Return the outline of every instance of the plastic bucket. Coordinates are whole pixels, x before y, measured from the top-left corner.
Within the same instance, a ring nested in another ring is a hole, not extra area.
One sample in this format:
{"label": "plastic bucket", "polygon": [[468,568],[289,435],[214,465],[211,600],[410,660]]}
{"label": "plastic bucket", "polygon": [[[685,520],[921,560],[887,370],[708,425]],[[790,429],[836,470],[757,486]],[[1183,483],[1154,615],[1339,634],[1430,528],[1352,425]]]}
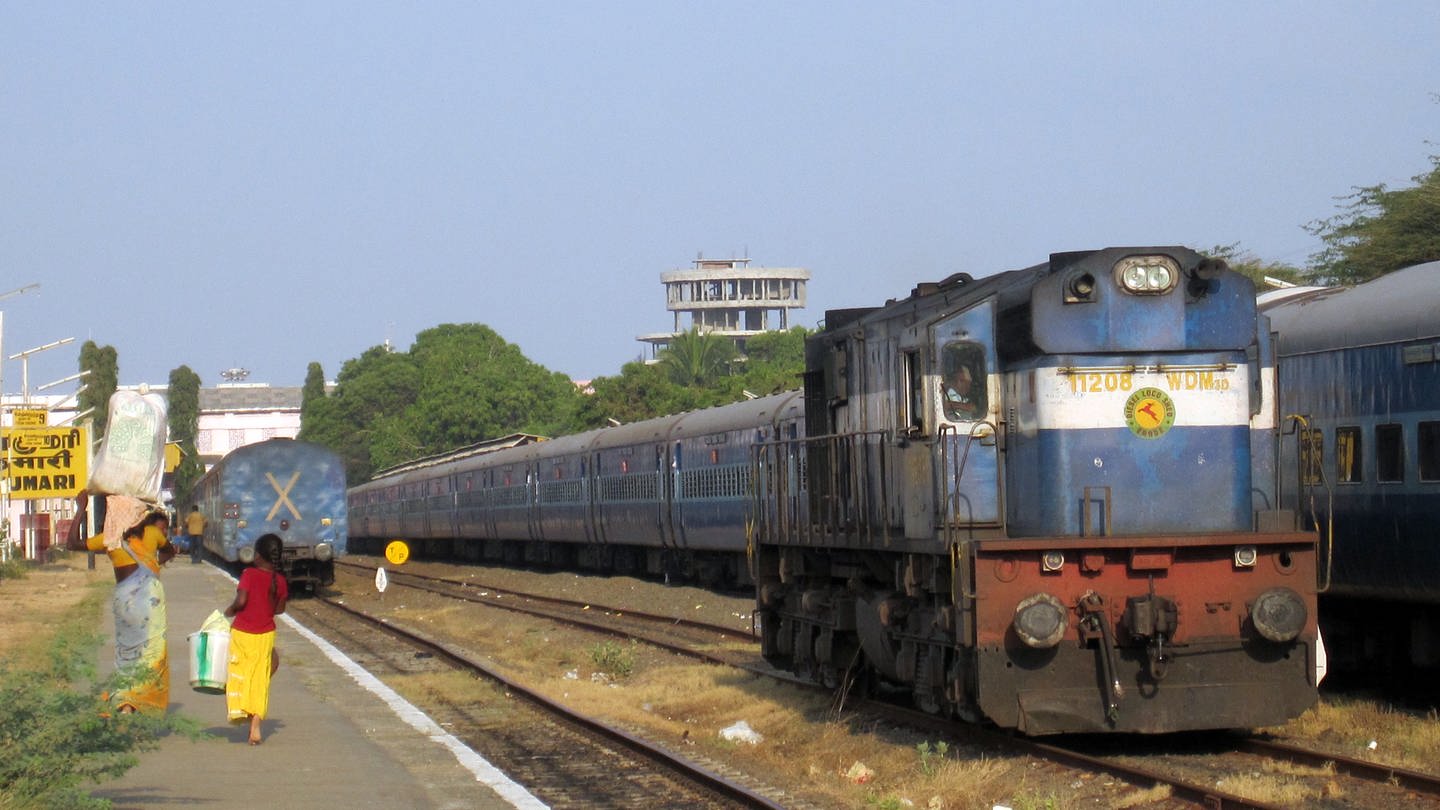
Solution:
{"label": "plastic bucket", "polygon": [[224,694],[228,670],[228,651],[230,636],[229,631],[199,631],[188,636],[190,651],[189,684],[195,691],[212,694]]}

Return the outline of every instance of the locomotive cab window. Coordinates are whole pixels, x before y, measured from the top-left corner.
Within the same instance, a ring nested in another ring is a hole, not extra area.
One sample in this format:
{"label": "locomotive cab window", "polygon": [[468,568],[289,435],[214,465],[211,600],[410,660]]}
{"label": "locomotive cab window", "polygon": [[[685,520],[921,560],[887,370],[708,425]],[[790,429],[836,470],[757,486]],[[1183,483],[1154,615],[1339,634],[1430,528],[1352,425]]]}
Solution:
{"label": "locomotive cab window", "polygon": [[1360,427],[1337,427],[1335,458],[1337,483],[1359,483],[1363,481],[1362,445]]}
{"label": "locomotive cab window", "polygon": [[1376,461],[1377,479],[1381,482],[1404,482],[1403,427],[1398,424],[1376,425]]}
{"label": "locomotive cab window", "polygon": [[941,367],[942,375],[939,394],[944,417],[951,422],[963,422],[983,419],[988,407],[986,385],[987,374],[984,347],[977,343],[966,341],[954,341],[946,344],[942,350]]}
{"label": "locomotive cab window", "polygon": [[919,354],[914,352],[905,352],[903,358],[901,388],[902,396],[898,399],[904,409],[900,414],[900,428],[923,433],[924,421],[922,373]]}

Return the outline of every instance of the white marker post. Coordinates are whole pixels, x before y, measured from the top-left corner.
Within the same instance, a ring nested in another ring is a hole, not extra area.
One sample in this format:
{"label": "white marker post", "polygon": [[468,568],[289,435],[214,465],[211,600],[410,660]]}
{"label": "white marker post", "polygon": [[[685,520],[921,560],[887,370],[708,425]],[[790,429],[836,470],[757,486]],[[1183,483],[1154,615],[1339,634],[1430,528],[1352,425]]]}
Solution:
{"label": "white marker post", "polygon": [[384,567],[377,567],[375,581],[375,587],[380,594],[383,602],[383,596],[388,584],[388,578]]}

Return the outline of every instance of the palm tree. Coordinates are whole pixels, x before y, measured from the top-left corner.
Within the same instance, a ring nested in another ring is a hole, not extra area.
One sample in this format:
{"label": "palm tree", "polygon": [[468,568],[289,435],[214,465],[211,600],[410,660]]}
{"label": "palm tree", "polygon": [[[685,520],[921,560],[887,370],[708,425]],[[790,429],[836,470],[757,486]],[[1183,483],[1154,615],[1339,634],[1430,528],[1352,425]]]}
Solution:
{"label": "palm tree", "polygon": [[727,373],[730,365],[739,356],[733,340],[711,332],[701,332],[697,326],[689,331],[676,335],[667,348],[660,352],[658,360],[671,382],[683,386],[703,387]]}

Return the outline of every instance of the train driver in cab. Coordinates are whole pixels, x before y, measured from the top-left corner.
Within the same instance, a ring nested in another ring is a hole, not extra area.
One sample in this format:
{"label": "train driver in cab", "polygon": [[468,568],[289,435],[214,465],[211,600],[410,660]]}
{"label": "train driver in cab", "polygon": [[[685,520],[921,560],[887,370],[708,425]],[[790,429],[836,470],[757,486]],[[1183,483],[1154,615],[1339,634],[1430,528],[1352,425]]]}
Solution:
{"label": "train driver in cab", "polygon": [[941,395],[945,418],[951,421],[975,421],[983,418],[985,408],[983,384],[970,363],[952,357],[952,362],[947,364],[951,370],[942,382]]}

